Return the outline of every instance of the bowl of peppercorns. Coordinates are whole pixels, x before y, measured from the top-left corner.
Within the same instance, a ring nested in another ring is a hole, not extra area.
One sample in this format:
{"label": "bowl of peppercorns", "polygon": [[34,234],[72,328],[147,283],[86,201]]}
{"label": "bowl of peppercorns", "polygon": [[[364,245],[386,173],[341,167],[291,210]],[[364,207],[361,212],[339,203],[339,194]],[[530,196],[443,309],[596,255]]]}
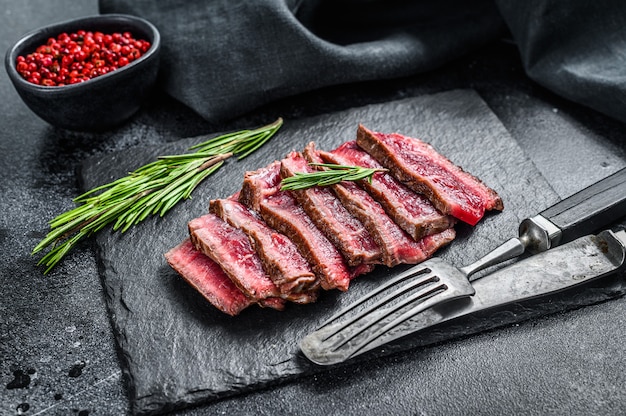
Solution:
{"label": "bowl of peppercorns", "polygon": [[144,19],[135,16],[116,14],[105,14],[80,18],[47,26],[33,31],[25,35],[8,50],[5,57],[5,68],[16,90],[28,107],[42,119],[57,127],[80,131],[101,131],[118,126],[129,119],[138,110],[156,82],[159,65],[160,35],[155,26]]}

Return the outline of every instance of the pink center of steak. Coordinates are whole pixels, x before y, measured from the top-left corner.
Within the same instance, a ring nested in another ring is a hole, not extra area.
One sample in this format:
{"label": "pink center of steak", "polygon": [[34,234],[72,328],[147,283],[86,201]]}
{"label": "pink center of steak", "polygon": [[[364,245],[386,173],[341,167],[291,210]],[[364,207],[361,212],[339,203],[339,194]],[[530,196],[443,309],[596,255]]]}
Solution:
{"label": "pink center of steak", "polygon": [[[346,209],[329,188],[316,186],[310,188],[292,191],[291,193],[313,222],[340,251],[347,260],[349,265],[353,266],[363,263],[375,263],[380,261],[381,251],[377,244],[360,221]],[[294,176],[298,173],[310,173],[315,171],[299,152],[293,152],[281,161],[281,174],[282,178]]]}
{"label": "pink center of steak", "polygon": [[239,202],[229,199],[212,200],[210,206],[212,212],[234,227],[241,229],[248,237],[252,239],[254,248],[262,262],[267,273],[283,294],[303,291],[314,289],[318,284],[316,277],[309,264],[302,256],[293,242],[284,235],[267,226],[255,213]]}
{"label": "pink center of steak", "polygon": [[[331,187],[343,204],[354,216],[358,218],[373,237],[382,251],[382,259],[385,266],[392,267],[401,263],[416,264],[426,259],[420,242],[415,240],[397,225],[386,213],[380,204],[373,199],[368,193],[353,182],[345,181]],[[321,162],[321,157],[315,147],[314,143],[310,143],[305,150],[305,154],[308,160],[317,163]]]}
{"label": "pink center of steak", "polygon": [[164,256],[172,268],[176,271],[193,287],[218,309],[232,316],[236,315],[248,306],[254,302],[241,291],[214,261],[196,249],[190,239],[186,239],[182,243],[168,251]]}
{"label": "pink center of steak", "polygon": [[258,300],[278,296],[279,291],[263,269],[261,261],[252,247],[248,238],[244,232],[231,226],[213,214],[208,214],[188,222],[190,234],[195,247],[220,265],[224,271],[239,288],[250,297]]}
{"label": "pink center of steak", "polygon": [[277,162],[254,172],[246,172],[239,201],[251,208],[257,206],[257,211],[268,225],[290,238],[296,245],[300,253],[309,263],[312,269],[318,277],[323,288],[327,290],[334,288],[342,290],[347,290],[350,280],[353,275],[339,252],[335,247],[321,232],[315,225],[302,208],[288,192],[280,191],[279,187],[280,179],[280,166]]}
{"label": "pink center of steak", "polygon": [[[426,235],[440,232],[454,225],[454,218],[439,212],[429,200],[422,194],[416,193],[402,184],[389,174],[385,172],[379,172],[374,174],[371,181],[363,180],[358,183],[382,206],[391,219],[412,237],[417,240]],[[355,141],[350,141],[343,144],[331,152],[320,151],[320,156],[325,162],[346,165],[360,166],[378,169],[383,167],[375,159],[358,147]]]}
{"label": "pink center of steak", "polygon": [[424,193],[440,211],[451,215],[474,226],[484,215],[485,210],[497,209],[501,210],[503,206],[502,201],[496,192],[484,185],[479,179],[464,171],[441,155],[430,145],[420,140],[397,134],[384,134],[371,131],[360,125],[357,134],[357,144],[376,159],[382,165],[390,170],[394,176],[414,191]]}

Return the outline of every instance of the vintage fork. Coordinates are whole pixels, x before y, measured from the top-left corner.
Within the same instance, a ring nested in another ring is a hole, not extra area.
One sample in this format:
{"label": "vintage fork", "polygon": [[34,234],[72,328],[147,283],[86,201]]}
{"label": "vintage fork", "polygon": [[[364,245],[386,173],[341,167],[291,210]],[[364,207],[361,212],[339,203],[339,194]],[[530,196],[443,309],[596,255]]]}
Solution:
{"label": "vintage fork", "polygon": [[[626,214],[626,168],[559,202],[536,216],[523,220],[519,228],[519,237],[511,239],[472,264],[458,268],[439,258],[433,258],[400,274],[331,317],[314,332],[317,342],[327,343],[330,352],[336,351],[350,343],[351,356],[356,355],[375,340],[426,309],[458,298],[471,296],[475,293],[469,277],[481,270],[521,255],[526,251],[536,253],[573,240],[596,230]],[[362,310],[348,316],[361,306]],[[373,304],[365,306],[371,299]]]}

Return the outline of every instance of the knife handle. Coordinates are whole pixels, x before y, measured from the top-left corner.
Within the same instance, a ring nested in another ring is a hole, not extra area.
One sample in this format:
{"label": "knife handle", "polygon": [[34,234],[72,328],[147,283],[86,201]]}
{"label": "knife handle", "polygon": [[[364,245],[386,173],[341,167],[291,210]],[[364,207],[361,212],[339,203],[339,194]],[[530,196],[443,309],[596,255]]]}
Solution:
{"label": "knife handle", "polygon": [[543,251],[557,245],[571,241],[577,238],[591,233],[617,220],[626,214],[626,167],[600,181],[595,183],[548,208],[535,217],[523,221],[520,227],[520,237],[531,240],[528,246],[531,251]]}

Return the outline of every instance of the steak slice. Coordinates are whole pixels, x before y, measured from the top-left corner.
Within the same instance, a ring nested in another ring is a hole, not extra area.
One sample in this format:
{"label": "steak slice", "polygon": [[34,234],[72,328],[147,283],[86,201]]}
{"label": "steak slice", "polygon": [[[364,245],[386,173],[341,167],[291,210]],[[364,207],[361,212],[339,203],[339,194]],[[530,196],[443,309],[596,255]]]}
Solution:
{"label": "steak slice", "polygon": [[450,228],[439,233],[430,235],[424,237],[420,240],[418,242],[422,251],[423,255],[421,262],[431,257],[438,250],[448,244],[455,239],[456,235],[454,228]]}
{"label": "steak slice", "polygon": [[259,212],[261,203],[267,197],[277,192],[280,181],[280,161],[274,161],[264,168],[259,169],[255,171],[249,171],[244,174],[244,178],[242,188],[239,193],[239,201],[253,211]]}
{"label": "steak slice", "polygon": [[326,290],[337,288],[344,291],[348,288],[350,280],[358,273],[365,273],[372,270],[368,267],[357,266],[356,270],[350,270],[342,256],[332,243],[325,237],[295,200],[289,192],[280,191],[280,162],[275,162],[256,171],[247,172],[244,176],[243,186],[240,195],[240,202],[258,212],[266,223],[271,227],[284,234],[294,242],[302,255],[309,263],[313,271],[320,280],[321,287]]}
{"label": "steak slice", "polygon": [[175,271],[213,305],[221,311],[233,316],[239,314],[243,309],[256,302],[244,294],[231,280],[214,261],[196,249],[190,239],[186,239],[177,246],[169,250],[165,255],[166,260]]}
{"label": "steak slice", "polygon": [[372,271],[375,265],[363,263],[354,267],[349,267],[341,254],[337,249],[321,232],[303,210],[287,192],[281,192],[267,198],[261,205],[261,214],[265,221],[272,227],[286,235],[297,245],[301,253],[309,262],[313,270],[319,278],[323,289],[328,290],[336,288],[343,291],[347,290],[351,279],[359,275]]}
{"label": "steak slice", "polygon": [[231,226],[213,214],[208,214],[189,222],[191,240],[198,249],[218,263],[235,284],[250,297],[257,299],[261,306],[277,309],[283,309],[285,301],[289,301],[301,304],[314,302],[317,298],[317,294],[314,290],[300,293],[292,292],[282,294],[264,270],[262,263],[251,244],[249,238],[243,231]]}
{"label": "steak slice", "polygon": [[417,192],[425,194],[439,211],[453,216],[471,225],[475,225],[483,216],[486,210],[503,210],[503,202],[496,192],[487,186],[477,178],[461,169],[439,153],[430,145],[418,139],[412,138],[395,133],[387,134],[371,131],[360,124],[357,131],[357,144],[376,159],[379,163],[389,170],[391,174],[407,186]]}
{"label": "steak slice", "polygon": [[[423,194],[417,193],[402,184],[387,172],[376,172],[370,180],[362,180],[358,182],[383,208],[389,217],[414,239],[418,240],[424,236],[440,232],[451,227],[456,223],[454,217],[442,214],[433,205]],[[344,165],[359,166],[378,169],[383,167],[374,158],[360,148],[355,141],[350,141],[343,144],[331,152],[319,151],[320,155],[324,162]]]}
{"label": "steak slice", "polygon": [[[210,211],[234,227],[242,230],[248,237],[263,265],[264,269],[282,294],[297,293],[314,290],[319,287],[319,283],[308,262],[302,256],[293,242],[284,235],[269,227],[258,215],[236,200],[228,199],[219,199],[210,201]],[[316,299],[312,292],[309,302]]]}
{"label": "steak slice", "polygon": [[231,226],[212,213],[201,217],[191,220],[188,224],[191,240],[196,248],[216,262],[235,284],[249,297],[258,301],[263,306],[277,307],[281,302],[274,300],[263,303],[263,299],[279,297],[281,293],[264,271],[260,260],[244,232]]}
{"label": "steak slice", "polygon": [[[359,219],[378,244],[382,252],[382,261],[386,266],[391,267],[402,263],[409,264],[415,264],[424,260],[424,254],[421,242],[415,240],[397,225],[386,213],[380,204],[374,200],[370,194],[353,182],[345,181],[330,186],[346,209]],[[321,163],[322,159],[313,142],[306,146],[304,153],[307,159],[313,163]]]}
{"label": "steak slice", "polygon": [[[318,228],[340,251],[351,267],[363,263],[380,263],[381,250],[361,222],[345,208],[329,188],[316,186],[300,190],[291,191],[292,195]],[[280,173],[282,178],[291,177],[298,173],[309,173],[314,171],[305,158],[299,152],[291,152],[282,160]]]}

